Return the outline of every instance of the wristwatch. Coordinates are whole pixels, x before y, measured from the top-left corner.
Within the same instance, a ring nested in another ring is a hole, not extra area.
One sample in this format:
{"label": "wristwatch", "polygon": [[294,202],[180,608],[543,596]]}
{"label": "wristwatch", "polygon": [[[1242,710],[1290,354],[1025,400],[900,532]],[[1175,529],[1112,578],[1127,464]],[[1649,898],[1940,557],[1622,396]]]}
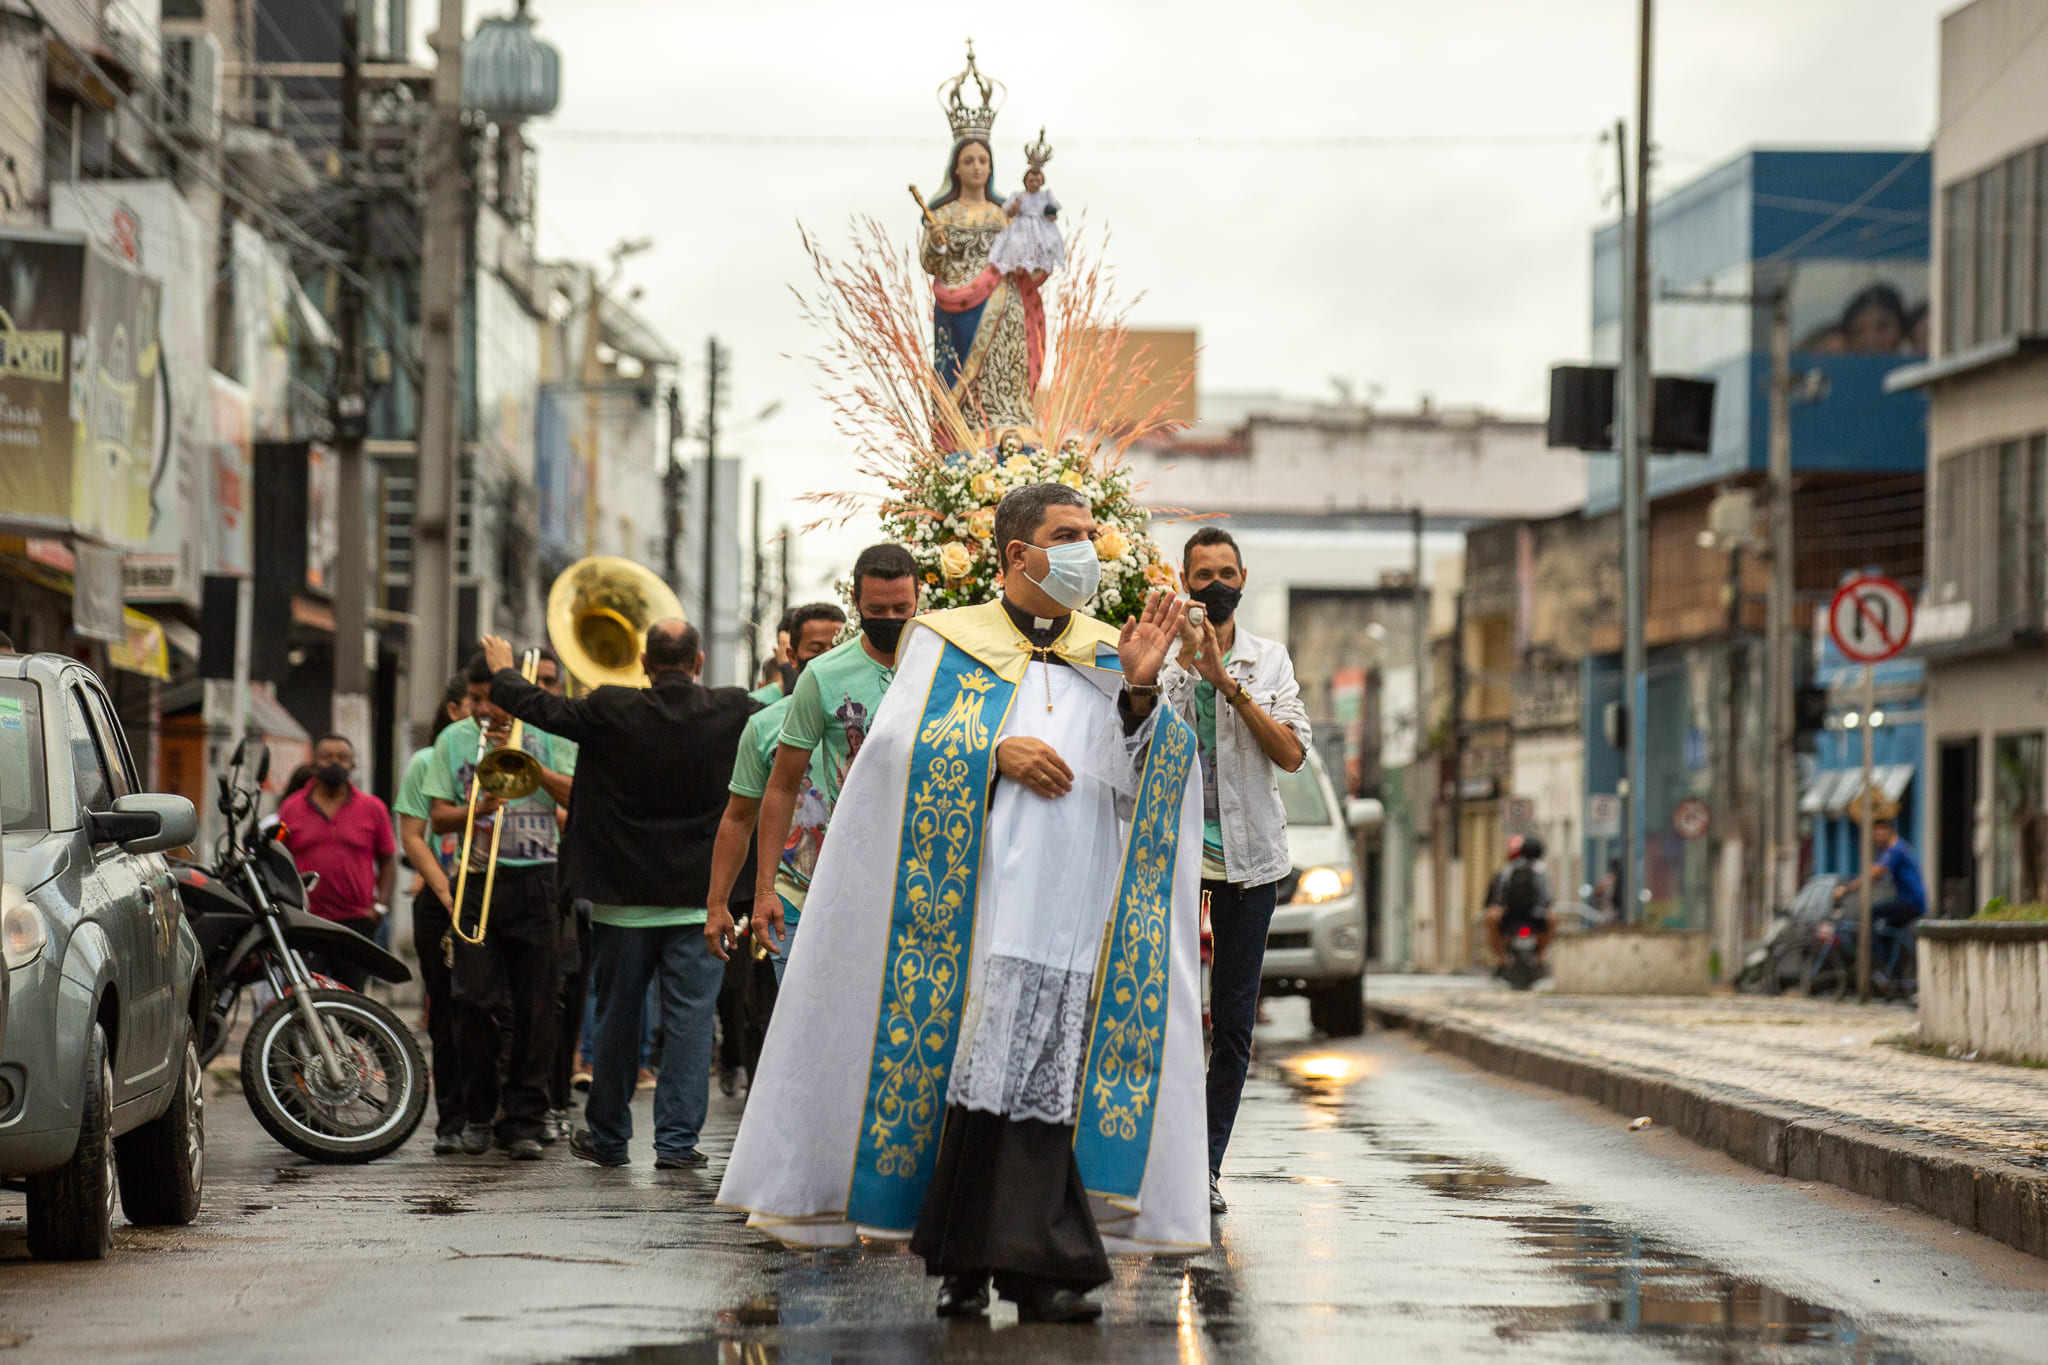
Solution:
{"label": "wristwatch", "polygon": [[1139,684],[1126,682],[1125,691],[1134,698],[1156,698],[1162,694],[1162,686],[1156,682],[1152,684]]}
{"label": "wristwatch", "polygon": [[1229,705],[1240,706],[1250,701],[1249,692],[1240,684],[1233,695],[1228,698]]}

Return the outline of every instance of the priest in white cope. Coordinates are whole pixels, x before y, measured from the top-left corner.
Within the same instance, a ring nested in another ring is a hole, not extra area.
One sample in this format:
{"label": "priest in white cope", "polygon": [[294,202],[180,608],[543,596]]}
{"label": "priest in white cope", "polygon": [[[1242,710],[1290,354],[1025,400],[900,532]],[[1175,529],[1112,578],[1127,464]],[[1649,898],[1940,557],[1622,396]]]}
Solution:
{"label": "priest in white cope", "polygon": [[1101,577],[1089,503],[1061,484],[1013,488],[996,511],[1006,587],[1001,601],[916,618],[900,642],[895,679],[847,779],[805,906],[805,945],[793,953],[719,1199],[751,1213],[750,1224],[794,1245],[841,1245],[861,1236],[907,1239],[937,1276],[942,1317],[985,1313],[991,1281],[1025,1321],[1091,1321],[1101,1310],[1086,1292],[1110,1279],[1108,1252],[1187,1254],[1209,1248],[1198,946],[1202,808],[1194,732],[1158,700],[1157,675],[1180,627],[1184,603],[1161,591],[1120,631],[1080,613]]}

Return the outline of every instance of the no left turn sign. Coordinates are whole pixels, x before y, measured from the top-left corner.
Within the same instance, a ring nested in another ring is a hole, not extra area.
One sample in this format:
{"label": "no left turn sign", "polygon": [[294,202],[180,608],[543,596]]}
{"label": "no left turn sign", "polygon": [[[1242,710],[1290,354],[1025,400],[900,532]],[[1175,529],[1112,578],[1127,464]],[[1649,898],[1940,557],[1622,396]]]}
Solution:
{"label": "no left turn sign", "polygon": [[1896,582],[1878,575],[1863,575],[1847,581],[1838,591],[1829,606],[1828,621],[1830,636],[1845,657],[1857,663],[1872,664],[1892,657],[1904,649],[1911,636],[1914,607],[1909,596]]}

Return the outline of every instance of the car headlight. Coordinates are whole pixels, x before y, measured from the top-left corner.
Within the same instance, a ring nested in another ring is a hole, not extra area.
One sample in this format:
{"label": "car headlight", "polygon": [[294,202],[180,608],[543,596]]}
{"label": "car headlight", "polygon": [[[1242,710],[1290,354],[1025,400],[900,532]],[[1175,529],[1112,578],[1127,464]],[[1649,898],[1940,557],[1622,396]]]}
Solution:
{"label": "car headlight", "polygon": [[21,887],[12,883],[0,883],[0,956],[9,970],[25,965],[39,956],[48,939],[47,929],[43,915],[28,899]]}
{"label": "car headlight", "polygon": [[1305,870],[1301,875],[1293,899],[1295,903],[1319,904],[1337,899],[1349,892],[1353,883],[1353,871],[1345,867],[1320,866]]}

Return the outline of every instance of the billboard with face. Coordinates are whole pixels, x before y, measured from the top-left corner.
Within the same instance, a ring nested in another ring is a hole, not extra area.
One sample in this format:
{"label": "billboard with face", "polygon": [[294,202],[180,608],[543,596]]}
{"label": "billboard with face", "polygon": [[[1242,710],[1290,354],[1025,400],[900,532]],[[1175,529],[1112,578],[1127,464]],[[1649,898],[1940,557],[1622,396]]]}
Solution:
{"label": "billboard with face", "polygon": [[124,548],[139,547],[149,536],[153,476],[158,466],[160,343],[157,331],[160,286],[99,247],[67,234],[15,232],[0,235],[0,452],[0,520],[15,530],[65,534]]}

